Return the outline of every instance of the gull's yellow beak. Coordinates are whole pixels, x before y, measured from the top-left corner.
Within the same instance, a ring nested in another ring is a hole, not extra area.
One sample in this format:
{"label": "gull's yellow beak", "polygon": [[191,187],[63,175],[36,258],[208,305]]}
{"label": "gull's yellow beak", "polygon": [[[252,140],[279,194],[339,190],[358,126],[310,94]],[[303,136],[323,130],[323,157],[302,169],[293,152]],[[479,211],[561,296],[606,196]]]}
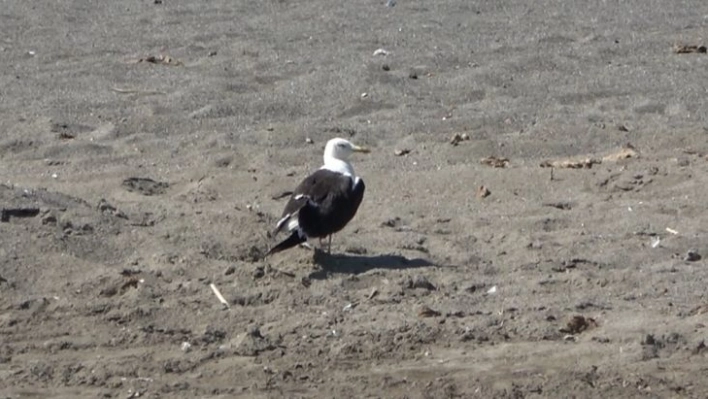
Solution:
{"label": "gull's yellow beak", "polygon": [[355,152],[365,153],[369,153],[370,151],[370,149],[365,147],[361,147],[356,145],[353,145],[352,150]]}

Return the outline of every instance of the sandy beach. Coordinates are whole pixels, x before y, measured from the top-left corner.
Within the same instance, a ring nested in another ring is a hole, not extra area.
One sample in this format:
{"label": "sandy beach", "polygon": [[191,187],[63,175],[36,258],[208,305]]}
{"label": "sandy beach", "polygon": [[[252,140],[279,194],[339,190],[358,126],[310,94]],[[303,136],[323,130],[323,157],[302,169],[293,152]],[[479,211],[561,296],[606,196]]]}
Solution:
{"label": "sandy beach", "polygon": [[[301,1],[151,0],[106,2],[34,0],[0,3],[0,398],[652,398],[708,398],[708,210],[708,54],[708,3],[701,1],[482,1]],[[282,195],[321,165],[324,144],[339,136],[373,151],[352,157],[352,165],[367,184],[359,214],[333,239],[331,255],[298,247],[263,259],[273,240],[268,236],[286,203]],[[212,287],[229,303],[222,305]]]}

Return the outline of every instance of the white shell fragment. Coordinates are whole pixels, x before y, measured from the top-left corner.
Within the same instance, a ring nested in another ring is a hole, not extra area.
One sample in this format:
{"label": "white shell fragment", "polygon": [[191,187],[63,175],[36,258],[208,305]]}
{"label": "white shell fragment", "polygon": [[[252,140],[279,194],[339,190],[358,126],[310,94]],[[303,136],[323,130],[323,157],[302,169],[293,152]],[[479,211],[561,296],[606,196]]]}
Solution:
{"label": "white shell fragment", "polygon": [[655,238],[652,238],[651,246],[652,248],[656,248],[660,245],[661,241],[662,240],[658,237],[653,237]]}

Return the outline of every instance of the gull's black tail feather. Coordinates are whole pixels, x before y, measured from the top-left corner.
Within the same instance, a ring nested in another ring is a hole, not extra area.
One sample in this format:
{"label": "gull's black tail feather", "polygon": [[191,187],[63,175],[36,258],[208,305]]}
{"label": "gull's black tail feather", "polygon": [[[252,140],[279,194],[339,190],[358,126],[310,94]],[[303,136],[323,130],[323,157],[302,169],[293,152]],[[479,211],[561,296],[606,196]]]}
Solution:
{"label": "gull's black tail feather", "polygon": [[292,232],[292,233],[289,237],[270,249],[266,254],[265,257],[282,251],[296,246],[306,241],[307,241],[307,237],[303,234],[301,235],[297,230]]}

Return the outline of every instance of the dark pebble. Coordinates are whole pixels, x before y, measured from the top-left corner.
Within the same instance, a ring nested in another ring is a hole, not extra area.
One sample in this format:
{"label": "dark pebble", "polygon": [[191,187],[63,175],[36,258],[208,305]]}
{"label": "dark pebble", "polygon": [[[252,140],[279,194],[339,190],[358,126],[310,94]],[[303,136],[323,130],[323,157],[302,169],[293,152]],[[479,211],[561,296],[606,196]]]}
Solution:
{"label": "dark pebble", "polygon": [[693,262],[700,260],[702,258],[700,254],[693,250],[689,250],[684,257],[684,261]]}

